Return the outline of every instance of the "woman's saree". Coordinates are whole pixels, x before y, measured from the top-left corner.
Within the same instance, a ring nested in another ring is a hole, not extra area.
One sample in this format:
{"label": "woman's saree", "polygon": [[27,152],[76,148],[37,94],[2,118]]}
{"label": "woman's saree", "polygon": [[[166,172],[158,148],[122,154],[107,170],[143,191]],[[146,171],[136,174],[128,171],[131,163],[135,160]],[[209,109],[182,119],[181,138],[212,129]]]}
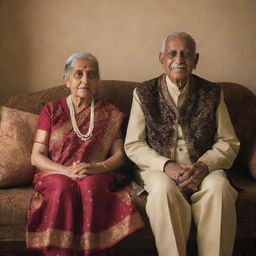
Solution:
{"label": "woman's saree", "polygon": [[[42,170],[37,170],[34,180],[34,192],[29,208],[27,230],[27,247],[42,249],[47,255],[104,255],[104,251],[113,246],[130,234],[143,227],[142,221],[138,212],[134,207],[126,187],[113,192],[114,180],[110,174],[91,175],[79,180],[73,180],[66,176],[58,174],[47,174]],[[119,138],[121,122],[124,116],[117,108],[110,104],[102,101],[97,101],[95,108],[95,118],[93,135],[88,141],[83,141],[74,133],[65,99],[54,102],[48,103],[41,112],[38,129],[46,130],[50,133],[49,146],[49,157],[56,162],[68,166],[77,161],[84,162],[100,162],[105,160],[109,155],[111,147],[115,139]],[[77,114],[76,119],[80,130],[84,135],[88,130],[90,115],[90,107],[86,107],[83,111]]]}

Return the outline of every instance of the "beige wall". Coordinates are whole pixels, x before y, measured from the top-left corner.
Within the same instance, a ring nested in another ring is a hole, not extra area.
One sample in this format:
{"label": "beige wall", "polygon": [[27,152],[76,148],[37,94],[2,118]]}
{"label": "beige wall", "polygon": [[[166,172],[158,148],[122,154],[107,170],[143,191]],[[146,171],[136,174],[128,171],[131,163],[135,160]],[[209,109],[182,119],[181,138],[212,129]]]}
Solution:
{"label": "beige wall", "polygon": [[256,71],[255,67],[256,49],[256,0],[109,0],[0,0],[0,102],[5,97],[15,94],[34,91],[62,84],[62,70],[66,57],[76,51],[88,51],[97,56],[100,62],[101,73],[102,79],[115,79],[137,81],[142,81],[158,75],[162,70],[158,60],[158,54],[162,39],[169,33],[175,31],[187,31],[197,40],[200,59],[196,73],[212,81],[232,81],[245,85],[256,93],[256,85],[254,79]]}

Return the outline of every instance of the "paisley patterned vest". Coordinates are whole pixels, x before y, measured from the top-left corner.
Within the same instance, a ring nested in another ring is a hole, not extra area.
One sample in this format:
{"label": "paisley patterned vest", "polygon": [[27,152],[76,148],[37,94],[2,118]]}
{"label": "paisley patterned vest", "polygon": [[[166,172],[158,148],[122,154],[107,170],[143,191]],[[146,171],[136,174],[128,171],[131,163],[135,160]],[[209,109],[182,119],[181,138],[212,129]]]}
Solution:
{"label": "paisley patterned vest", "polygon": [[175,106],[173,104],[169,94],[166,82],[165,75],[161,75],[161,76],[145,82],[141,86],[137,87],[137,93],[142,105],[142,109],[145,115],[146,127],[146,136],[148,145],[154,149],[160,154],[169,158],[174,161],[177,139],[177,126],[180,125],[181,127],[190,158],[192,163],[196,162],[201,155],[211,148],[214,143],[214,137],[217,129],[216,120],[216,112],[221,92],[221,88],[217,85],[192,74],[191,76],[187,96],[181,107],[179,109]]}

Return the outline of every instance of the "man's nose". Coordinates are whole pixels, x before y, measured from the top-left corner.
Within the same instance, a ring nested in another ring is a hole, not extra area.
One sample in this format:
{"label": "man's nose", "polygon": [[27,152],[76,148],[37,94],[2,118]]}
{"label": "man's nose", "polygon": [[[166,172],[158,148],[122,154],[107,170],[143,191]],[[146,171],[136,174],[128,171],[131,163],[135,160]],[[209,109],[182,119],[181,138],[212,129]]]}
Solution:
{"label": "man's nose", "polygon": [[176,63],[180,64],[184,62],[184,57],[182,53],[183,52],[177,52],[176,57],[175,55]]}

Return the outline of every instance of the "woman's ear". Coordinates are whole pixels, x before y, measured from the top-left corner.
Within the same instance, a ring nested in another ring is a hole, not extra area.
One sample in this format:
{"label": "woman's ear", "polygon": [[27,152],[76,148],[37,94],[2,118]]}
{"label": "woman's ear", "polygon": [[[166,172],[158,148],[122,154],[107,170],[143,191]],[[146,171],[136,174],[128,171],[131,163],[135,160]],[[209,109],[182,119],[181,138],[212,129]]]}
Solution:
{"label": "woman's ear", "polygon": [[69,88],[69,82],[67,76],[63,75],[63,79],[67,87]]}

